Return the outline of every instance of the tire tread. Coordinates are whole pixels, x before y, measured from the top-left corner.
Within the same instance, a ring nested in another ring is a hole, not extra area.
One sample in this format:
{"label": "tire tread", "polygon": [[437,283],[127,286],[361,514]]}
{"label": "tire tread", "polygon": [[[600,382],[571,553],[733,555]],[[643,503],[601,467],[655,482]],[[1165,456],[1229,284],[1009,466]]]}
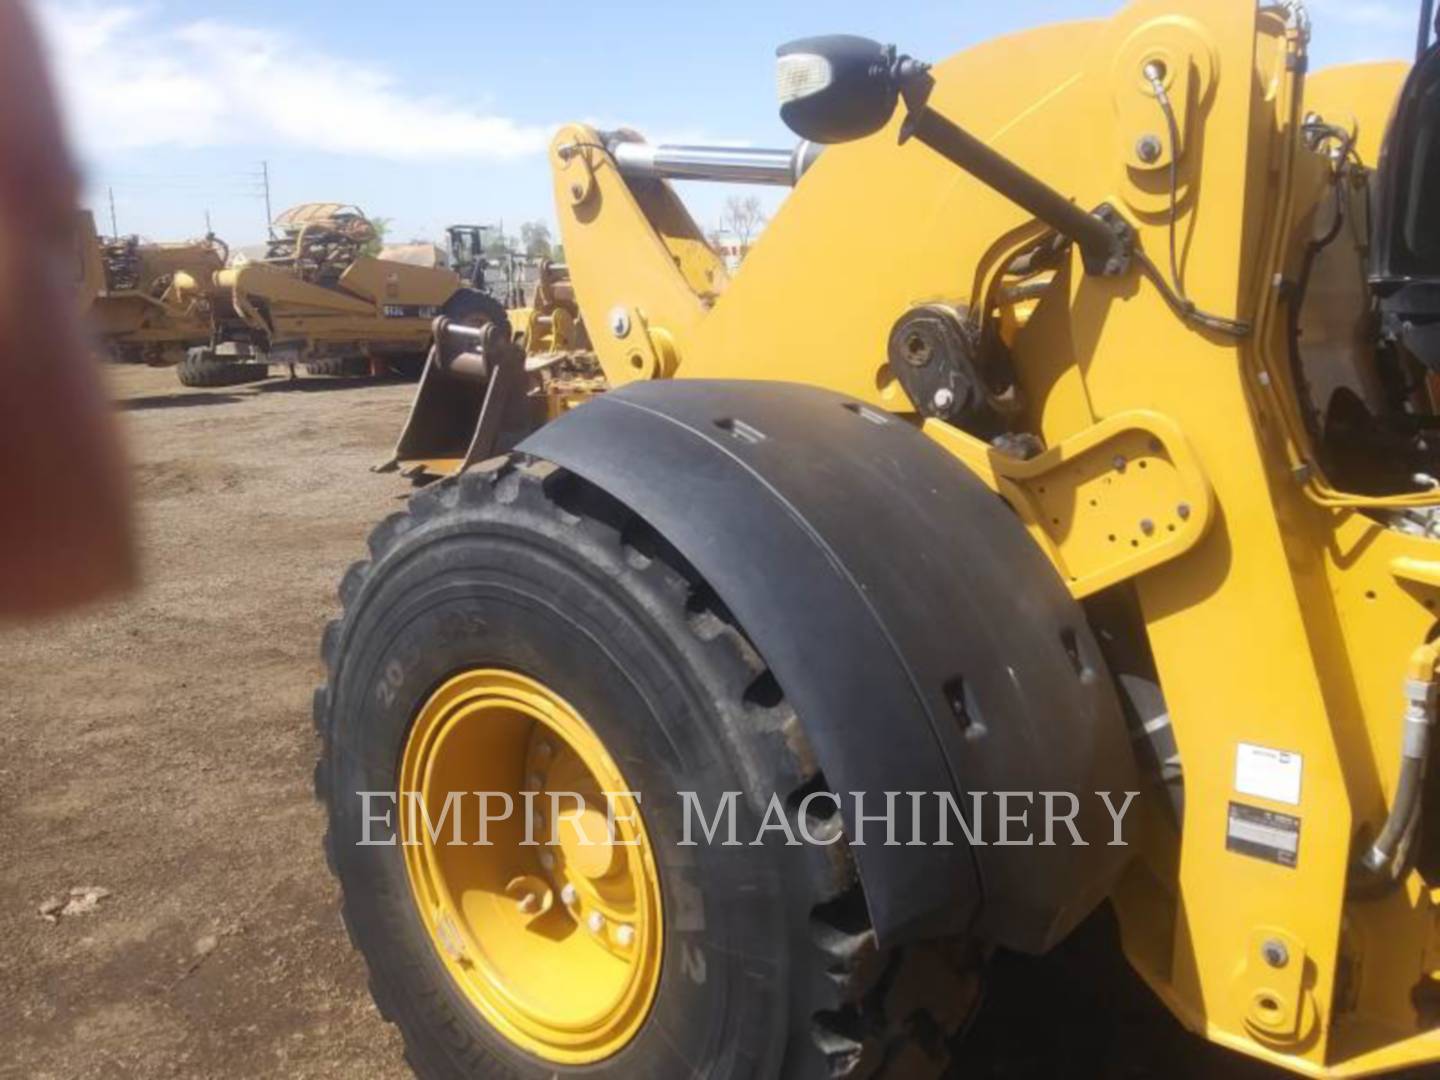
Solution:
{"label": "tire tread", "polygon": [[[798,827],[800,799],[809,792],[826,789],[804,730],[766,664],[717,596],[666,541],[609,496],[549,462],[515,454],[490,460],[413,495],[406,510],[386,517],[369,536],[370,557],[349,567],[338,591],[344,614],[327,625],[321,645],[328,681],[314,693],[315,723],[323,746],[315,775],[316,798],[326,801],[335,719],[330,713],[349,623],[373,576],[383,573],[389,558],[410,532],[442,522],[450,512],[469,512],[489,498],[505,504],[521,500],[552,519],[557,530],[580,529],[619,550],[625,564],[651,584],[653,594],[680,608],[681,619],[715,671],[724,673],[733,688],[732,722],[743,726],[742,741],[753,746],[751,767],[768,771]],[[791,891],[807,929],[812,978],[797,977],[792,1001],[801,1047],[793,1030],[784,1075],[828,1077],[832,1080],[925,1080],[945,1075],[950,1062],[945,1044],[961,1030],[979,1003],[981,958],[975,943],[957,938],[879,950],[853,860],[843,837],[831,847],[807,847],[795,865]],[[392,1023],[399,1012],[388,987],[372,975],[368,984],[381,1016]],[[405,1060],[423,1076],[424,1048],[407,1043]],[[350,938],[359,949],[356,932],[342,889],[340,910]],[[325,840],[327,863],[335,871],[333,843],[328,829]]]}

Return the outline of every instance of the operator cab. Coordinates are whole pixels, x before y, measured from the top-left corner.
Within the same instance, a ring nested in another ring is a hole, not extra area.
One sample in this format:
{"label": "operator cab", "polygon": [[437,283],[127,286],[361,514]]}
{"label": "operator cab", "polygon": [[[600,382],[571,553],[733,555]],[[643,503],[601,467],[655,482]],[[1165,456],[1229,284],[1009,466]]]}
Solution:
{"label": "operator cab", "polygon": [[448,226],[447,233],[449,242],[451,266],[471,287],[485,289],[485,274],[488,264],[485,254],[486,248],[500,235],[498,227],[486,225],[469,225],[462,224]]}
{"label": "operator cab", "polygon": [[[1358,357],[1351,385],[1326,390],[1316,377],[1315,354],[1326,346],[1315,331],[1330,297],[1316,296],[1306,305],[1309,266],[1340,230],[1338,221],[1329,238],[1312,244],[1309,260],[1299,282],[1291,344],[1297,386],[1325,472],[1343,488],[1369,495],[1397,495],[1440,489],[1440,277],[1440,43],[1432,43],[1432,4],[1423,9],[1417,60],[1401,89],[1373,172],[1346,160],[1348,145],[1336,149],[1336,195],[1347,181],[1368,194],[1370,222],[1354,239],[1368,247],[1365,269],[1369,289],[1366,357]],[[1440,516],[1428,511],[1407,515],[1406,525],[1419,524],[1427,534],[1440,534]]]}
{"label": "operator cab", "polygon": [[1440,373],[1440,46],[1428,46],[1404,85],[1383,149],[1376,176],[1377,202],[1372,243],[1371,284],[1379,305],[1381,341],[1432,372]]}

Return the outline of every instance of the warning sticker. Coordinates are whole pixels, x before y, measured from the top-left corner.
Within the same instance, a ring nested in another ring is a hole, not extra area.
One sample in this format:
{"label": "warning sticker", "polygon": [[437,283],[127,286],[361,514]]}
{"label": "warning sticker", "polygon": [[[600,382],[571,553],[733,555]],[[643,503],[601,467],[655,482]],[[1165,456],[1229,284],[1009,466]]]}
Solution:
{"label": "warning sticker", "polygon": [[1303,757],[1296,753],[1241,742],[1237,748],[1234,783],[1235,790],[1241,794],[1299,806],[1303,773]]}
{"label": "warning sticker", "polygon": [[1272,862],[1290,868],[1297,866],[1300,828],[1300,818],[1238,803],[1230,802],[1226,846],[1229,851]]}

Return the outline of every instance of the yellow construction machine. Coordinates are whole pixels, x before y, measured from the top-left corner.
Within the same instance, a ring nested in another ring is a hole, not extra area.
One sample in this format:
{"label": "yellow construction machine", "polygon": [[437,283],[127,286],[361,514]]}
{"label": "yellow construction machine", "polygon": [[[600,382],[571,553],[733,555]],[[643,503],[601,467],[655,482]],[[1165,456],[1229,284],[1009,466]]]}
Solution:
{"label": "yellow construction machine", "polygon": [[448,266],[415,264],[366,253],[379,242],[374,224],[356,207],[337,203],[307,203],[289,209],[276,218],[263,260],[241,262],[215,273],[209,283],[195,287],[207,300],[211,323],[208,343],[190,350],[178,371],[182,384],[204,386],[231,385],[265,377],[270,365],[305,366],[312,374],[365,375],[378,368],[412,374],[420,372],[430,343],[431,322],[442,314],[458,323],[489,320],[503,307]]}
{"label": "yellow construction machine", "polygon": [[90,210],[77,214],[76,243],[81,304],[102,347],[113,360],[164,365],[179,363],[187,348],[206,342],[210,335],[208,309],[197,293],[228,260],[228,247],[211,234],[202,240],[177,243],[146,243],[134,235],[101,239]]}
{"label": "yellow construction machine", "polygon": [[[575,335],[553,352],[516,338],[507,318],[443,324],[397,464],[442,476],[381,524],[339,590],[345,613],[324,634],[328,679],[315,697],[329,853],[381,1013],[400,1027],[414,1069],[426,1077],[940,1077],[966,1029],[995,951],[1044,954],[1107,906],[1129,964],[1174,1016],[1207,1040],[1301,1076],[1440,1075],[1440,796],[1434,764],[1440,593],[1440,53],[1424,3],[1419,60],[1309,71],[1305,6],[1244,0],[1138,0],[1108,19],[1032,30],[930,64],[859,37],[806,38],[779,50],[781,116],[805,142],[797,152],[660,146],[575,123],[550,148]],[[795,184],[741,268],[729,275],[669,183],[692,178]],[[420,404],[439,385],[471,389],[431,408]],[[1099,1064],[1068,1061],[1064,1075],[1100,1075]]]}

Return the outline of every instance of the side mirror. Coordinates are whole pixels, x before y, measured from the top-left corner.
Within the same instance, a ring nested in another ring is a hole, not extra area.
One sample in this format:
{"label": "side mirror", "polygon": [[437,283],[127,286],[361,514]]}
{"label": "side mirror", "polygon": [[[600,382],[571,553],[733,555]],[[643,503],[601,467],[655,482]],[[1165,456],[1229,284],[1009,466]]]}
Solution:
{"label": "side mirror", "polygon": [[895,47],[851,35],[828,35],[791,41],[777,49],[777,85],[782,121],[801,138],[820,144],[840,143],[865,137],[883,128],[896,111],[900,90]]}

